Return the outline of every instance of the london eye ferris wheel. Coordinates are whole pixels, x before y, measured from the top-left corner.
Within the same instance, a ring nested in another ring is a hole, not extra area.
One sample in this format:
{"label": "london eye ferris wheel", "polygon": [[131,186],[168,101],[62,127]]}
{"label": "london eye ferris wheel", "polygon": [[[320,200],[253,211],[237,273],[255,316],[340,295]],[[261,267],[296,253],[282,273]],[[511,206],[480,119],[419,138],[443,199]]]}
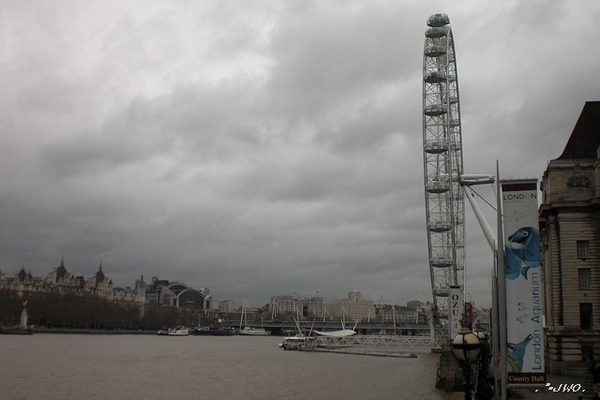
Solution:
{"label": "london eye ferris wheel", "polygon": [[461,176],[463,172],[463,155],[460,110],[458,79],[453,35],[447,14],[433,14],[427,21],[428,28],[425,33],[423,64],[423,86],[422,93],[423,115],[423,146],[425,201],[429,266],[434,304],[434,310],[438,325],[444,325],[448,320],[450,287],[457,286],[464,290],[465,246],[464,213],[465,215],[464,193],[461,187]]}

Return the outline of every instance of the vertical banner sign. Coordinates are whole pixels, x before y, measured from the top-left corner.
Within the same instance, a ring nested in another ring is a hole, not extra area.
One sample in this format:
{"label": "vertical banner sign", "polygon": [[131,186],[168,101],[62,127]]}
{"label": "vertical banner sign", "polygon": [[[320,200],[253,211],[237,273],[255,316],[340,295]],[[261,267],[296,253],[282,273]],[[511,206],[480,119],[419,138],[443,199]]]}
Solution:
{"label": "vertical banner sign", "polygon": [[461,327],[461,320],[463,317],[464,303],[462,289],[460,286],[450,286],[449,291],[449,318],[450,334],[450,338],[454,338],[459,332]]}
{"label": "vertical banner sign", "polygon": [[538,216],[537,180],[511,180],[501,182],[504,231],[505,276],[506,280],[507,345],[506,354],[508,376],[507,385],[521,387],[545,385],[544,344],[542,317],[542,284],[540,266],[540,246]]}
{"label": "vertical banner sign", "polygon": [[464,307],[464,318],[467,324],[472,331],[473,328],[473,307],[471,303],[469,302],[465,302]]}

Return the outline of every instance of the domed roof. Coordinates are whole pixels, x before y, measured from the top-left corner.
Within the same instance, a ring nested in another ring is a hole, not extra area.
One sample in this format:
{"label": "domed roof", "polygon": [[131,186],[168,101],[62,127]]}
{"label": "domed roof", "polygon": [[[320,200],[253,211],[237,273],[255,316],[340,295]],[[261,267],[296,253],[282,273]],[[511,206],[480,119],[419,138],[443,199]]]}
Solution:
{"label": "domed roof", "polygon": [[64,258],[61,258],[61,262],[59,267],[57,268],[56,273],[56,277],[57,283],[59,279],[64,277],[68,273],[65,266],[64,265]]}
{"label": "domed roof", "polygon": [[25,280],[27,277],[27,275],[24,269],[24,265],[18,274],[18,279],[20,282],[25,281]]}
{"label": "domed roof", "polygon": [[187,289],[179,293],[178,297],[180,306],[202,306],[204,301],[204,297],[199,291],[192,289]]}

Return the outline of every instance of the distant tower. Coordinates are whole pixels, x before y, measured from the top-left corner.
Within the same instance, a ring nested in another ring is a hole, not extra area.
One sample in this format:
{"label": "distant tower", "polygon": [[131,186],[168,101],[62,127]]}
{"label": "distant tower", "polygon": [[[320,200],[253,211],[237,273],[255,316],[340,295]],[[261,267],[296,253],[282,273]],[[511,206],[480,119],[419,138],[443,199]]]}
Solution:
{"label": "distant tower", "polygon": [[27,307],[27,301],[25,301],[21,304],[23,305],[23,309],[21,313],[20,322],[20,327],[21,329],[26,330],[28,329],[28,315],[26,307]]}
{"label": "distant tower", "polygon": [[64,264],[64,255],[61,259],[61,262],[59,266],[56,271],[55,283],[56,281],[57,283],[63,279],[68,273]]}

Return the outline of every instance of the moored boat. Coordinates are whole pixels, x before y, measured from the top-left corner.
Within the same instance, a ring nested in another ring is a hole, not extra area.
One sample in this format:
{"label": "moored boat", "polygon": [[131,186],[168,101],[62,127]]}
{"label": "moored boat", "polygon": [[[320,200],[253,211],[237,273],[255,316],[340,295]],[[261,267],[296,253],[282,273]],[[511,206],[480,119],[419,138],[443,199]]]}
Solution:
{"label": "moored boat", "polygon": [[170,328],[167,330],[160,330],[158,331],[158,335],[171,336],[188,336],[189,334],[189,329],[182,326],[178,326],[174,328]]}
{"label": "moored boat", "polygon": [[296,350],[300,351],[305,350],[312,350],[315,345],[315,337],[306,336],[303,334],[296,334],[298,335],[286,337],[282,342],[278,345],[285,350]]}
{"label": "moored boat", "polygon": [[188,336],[189,334],[189,329],[186,328],[182,326],[179,326],[169,330],[168,335],[171,336]]}
{"label": "moored boat", "polygon": [[249,326],[247,320],[246,308],[246,304],[245,299],[242,306],[242,311],[240,320],[240,324],[238,332],[239,335],[256,336],[266,336],[270,335],[270,331],[268,331],[263,328],[258,328]]}
{"label": "moored boat", "polygon": [[249,327],[247,326],[237,332],[241,335],[256,336],[269,336],[270,334],[271,333],[263,328]]}
{"label": "moored boat", "polygon": [[232,336],[234,333],[234,329],[230,328],[222,327],[199,327],[194,329],[193,334],[203,336]]}

